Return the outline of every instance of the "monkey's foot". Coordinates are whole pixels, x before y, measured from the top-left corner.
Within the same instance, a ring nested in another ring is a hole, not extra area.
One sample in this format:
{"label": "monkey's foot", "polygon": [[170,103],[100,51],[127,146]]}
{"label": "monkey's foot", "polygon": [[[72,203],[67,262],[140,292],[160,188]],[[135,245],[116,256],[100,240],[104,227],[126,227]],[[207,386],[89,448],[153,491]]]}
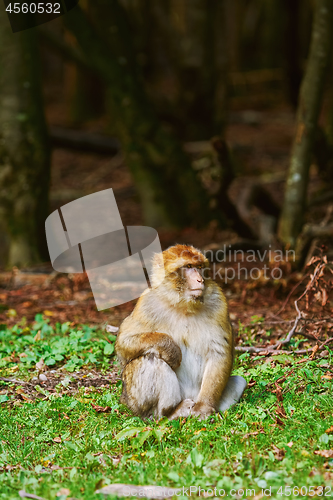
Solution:
{"label": "monkey's foot", "polygon": [[180,417],[187,417],[191,415],[191,411],[195,404],[193,400],[189,399],[185,399],[180,403],[169,417],[170,420],[176,419]]}
{"label": "monkey's foot", "polygon": [[191,415],[199,418],[199,420],[203,420],[207,418],[216,412],[215,408],[203,402],[197,402],[194,406],[191,412]]}

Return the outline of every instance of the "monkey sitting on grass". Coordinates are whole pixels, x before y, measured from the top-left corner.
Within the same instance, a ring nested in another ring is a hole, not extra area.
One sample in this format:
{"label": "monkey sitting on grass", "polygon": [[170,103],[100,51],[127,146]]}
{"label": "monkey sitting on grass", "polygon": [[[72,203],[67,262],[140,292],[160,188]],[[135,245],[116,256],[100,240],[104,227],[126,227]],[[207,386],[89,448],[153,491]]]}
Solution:
{"label": "monkey sitting on grass", "polygon": [[218,411],[224,411],[240,399],[246,387],[245,378],[231,375],[234,354],[233,337],[226,299],[219,286],[208,277],[208,261],[200,251],[192,246],[176,245],[154,256],[152,286],[142,294],[133,311],[122,323],[116,343],[116,353],[121,363],[123,387],[121,401],[138,416],[160,418],[165,416],[171,419],[193,415],[203,419]]}

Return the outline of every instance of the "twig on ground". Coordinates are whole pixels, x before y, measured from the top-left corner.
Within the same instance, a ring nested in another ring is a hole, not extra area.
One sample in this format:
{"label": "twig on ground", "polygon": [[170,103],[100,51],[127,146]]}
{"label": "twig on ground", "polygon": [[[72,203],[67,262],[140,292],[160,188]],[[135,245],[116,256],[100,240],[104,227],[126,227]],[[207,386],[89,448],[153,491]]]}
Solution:
{"label": "twig on ground", "polygon": [[[294,324],[292,328],[285,339],[279,341],[271,346],[269,346],[269,350],[273,350],[277,348],[279,346],[289,343],[294,334],[295,334],[298,324],[302,317],[301,311],[299,310],[297,302],[298,302],[298,298],[295,302],[295,307],[297,312],[297,316],[294,322]],[[301,297],[304,295],[303,293]]]}
{"label": "twig on ground", "polygon": [[22,498],[28,498],[36,500],[47,500],[43,497],[42,497],[32,494],[27,493],[25,490],[20,490],[19,492],[19,496]]}
{"label": "twig on ground", "polygon": [[[243,352],[256,353],[260,354],[264,356],[272,355],[285,354],[308,354],[310,349],[294,350],[273,350],[266,348],[259,348],[252,346],[237,346],[236,345],[235,350]],[[328,339],[319,346],[318,351],[324,349],[325,345],[333,341],[333,337]],[[311,349],[313,350],[315,346]]]}
{"label": "twig on ground", "polygon": [[0,377],[0,381],[16,384],[21,385],[29,385],[33,387],[35,386],[29,382],[24,381],[15,379]]}

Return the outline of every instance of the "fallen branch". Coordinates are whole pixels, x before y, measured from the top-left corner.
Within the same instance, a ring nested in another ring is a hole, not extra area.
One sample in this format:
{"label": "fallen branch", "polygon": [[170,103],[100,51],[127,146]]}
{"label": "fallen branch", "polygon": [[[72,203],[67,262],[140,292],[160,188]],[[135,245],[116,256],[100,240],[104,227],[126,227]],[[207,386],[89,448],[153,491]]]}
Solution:
{"label": "fallen branch", "polygon": [[[251,327],[258,326],[266,324],[268,325],[293,323],[296,320],[285,320],[283,319],[277,320],[264,319],[258,322],[242,323],[242,327]],[[329,317],[317,318],[301,318],[301,321],[307,322],[309,323],[314,322],[319,323],[323,322],[332,321],[332,317],[327,316]],[[307,335],[302,332],[302,335],[306,336]],[[301,332],[296,332],[299,333]]]}
{"label": "fallen branch", "polygon": [[[266,356],[270,355],[272,356],[280,354],[308,354],[310,349],[294,350],[273,350],[266,348],[260,348],[252,346],[235,346],[235,350],[242,352],[256,353],[260,355]],[[333,337],[327,340],[320,345],[316,351],[317,352],[324,349],[327,344],[333,341]],[[316,346],[311,349],[313,350]]]}
{"label": "fallen branch", "polygon": [[22,498],[27,498],[37,500],[47,500],[43,497],[41,497],[37,495],[27,493],[26,491],[22,490],[19,491],[19,496]]}
{"label": "fallen branch", "polygon": [[33,387],[35,386],[29,382],[21,381],[23,380],[12,379],[8,378],[0,377],[0,381],[16,384],[21,385],[29,385]]}
{"label": "fallen branch", "polygon": [[111,137],[99,134],[78,130],[69,129],[58,127],[50,127],[50,137],[52,146],[56,148],[60,148],[76,150],[107,155],[116,155],[120,149],[119,141]]}

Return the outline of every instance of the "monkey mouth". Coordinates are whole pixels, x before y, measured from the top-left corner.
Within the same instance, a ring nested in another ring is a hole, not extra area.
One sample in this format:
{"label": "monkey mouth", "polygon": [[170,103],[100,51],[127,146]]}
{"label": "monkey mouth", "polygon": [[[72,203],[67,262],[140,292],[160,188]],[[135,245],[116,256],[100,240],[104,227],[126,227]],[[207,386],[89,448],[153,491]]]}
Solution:
{"label": "monkey mouth", "polygon": [[191,295],[198,296],[202,294],[203,292],[203,288],[193,288],[195,289],[190,289],[189,291]]}

